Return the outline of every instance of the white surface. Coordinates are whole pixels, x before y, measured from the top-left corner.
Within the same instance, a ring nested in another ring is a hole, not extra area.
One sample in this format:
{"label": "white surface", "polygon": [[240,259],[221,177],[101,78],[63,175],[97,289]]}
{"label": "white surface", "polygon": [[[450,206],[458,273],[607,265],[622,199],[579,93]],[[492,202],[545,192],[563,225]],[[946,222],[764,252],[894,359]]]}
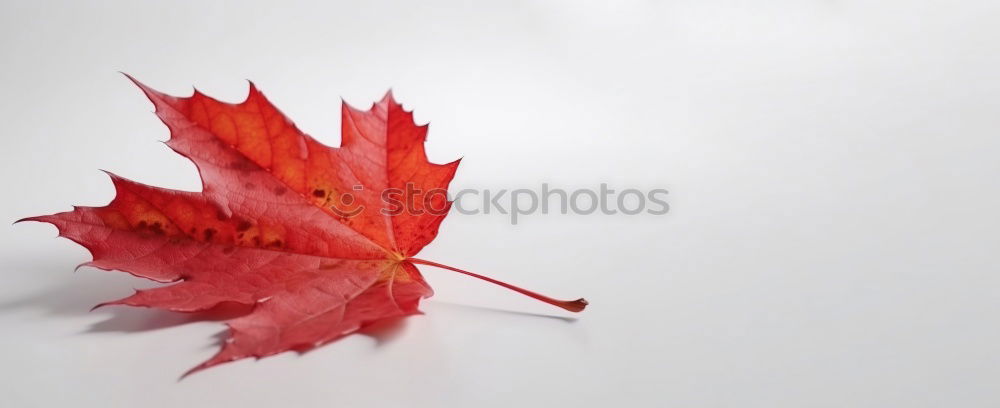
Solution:
{"label": "white surface", "polygon": [[421,257],[475,270],[559,297],[587,296],[593,306],[571,323],[555,308],[450,272],[423,268],[437,294],[417,317],[380,344],[368,337],[354,336],[299,357],[290,354],[221,366],[176,382],[179,374],[212,354],[221,322],[184,323],[184,317],[155,311],[111,308],[88,313],[89,306],[149,284],[119,273],[73,268],[87,253],[40,223],[0,228],[3,283],[0,287],[0,394],[5,406],[229,406],[240,407],[375,406],[994,407],[1000,405],[1000,342],[997,243],[1000,64],[997,2],[992,1],[790,1],[746,3],[618,1],[608,5],[571,2],[353,2],[310,6],[213,2],[101,3],[4,2],[0,14],[3,216],[6,220],[108,202],[113,189],[99,167],[151,185],[197,190],[195,167],[157,142],[168,137],[143,95],[115,71],[124,70],[165,92],[187,95],[191,85],[225,100],[241,100],[250,78],[303,129],[332,145],[339,139],[339,99],[366,106],[390,87],[420,121],[433,120],[428,147],[433,161],[465,157],[453,187],[514,188],[540,185],[669,188],[672,211],[668,216],[530,216],[513,228],[503,216],[451,216]]}

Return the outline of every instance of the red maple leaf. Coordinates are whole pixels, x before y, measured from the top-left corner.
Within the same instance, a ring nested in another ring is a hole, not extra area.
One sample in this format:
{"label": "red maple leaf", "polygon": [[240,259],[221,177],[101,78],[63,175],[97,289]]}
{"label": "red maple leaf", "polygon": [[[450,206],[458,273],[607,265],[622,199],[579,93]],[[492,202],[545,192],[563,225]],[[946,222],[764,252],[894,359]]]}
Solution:
{"label": "red maple leaf", "polygon": [[94,259],[82,265],[121,271],[171,285],[139,291],[128,297],[99,305],[146,306],[181,312],[204,311],[228,302],[253,306],[251,312],[227,321],[229,336],[218,353],[188,373],[237,359],[268,356],[290,350],[304,351],[332,341],[381,320],[419,313],[418,303],[433,293],[414,264],[440,267],[484,279],[573,312],[584,310],[586,300],[559,301],[466,271],[412,257],[433,240],[451,204],[443,194],[429,194],[398,204],[405,191],[445,192],[457,169],[458,161],[442,165],[428,162],[423,148],[428,126],[418,126],[390,93],[366,111],[342,105],[342,147],[327,147],[300,131],[251,84],[247,100],[238,104],[224,103],[196,92],[189,98],[174,97],[155,91],[131,78],[155,105],[157,116],[171,129],[168,146],[197,165],[204,186],[201,192],[178,191],[143,185],[109,173],[118,193],[109,205],[102,207],[74,207],[74,211],[23,219],[54,224],[62,235],[89,249]]}

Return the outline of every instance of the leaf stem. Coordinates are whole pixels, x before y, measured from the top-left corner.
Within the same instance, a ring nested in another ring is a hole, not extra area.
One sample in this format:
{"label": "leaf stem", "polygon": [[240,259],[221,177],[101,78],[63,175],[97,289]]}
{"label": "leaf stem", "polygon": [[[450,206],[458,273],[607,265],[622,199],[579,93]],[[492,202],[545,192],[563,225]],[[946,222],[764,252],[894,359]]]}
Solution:
{"label": "leaf stem", "polygon": [[530,297],[572,312],[580,312],[584,310],[589,303],[583,298],[570,301],[554,299],[513,285],[471,272],[430,261],[414,258],[408,258],[407,260],[413,263],[427,265],[449,270],[477,278],[523,294]]}

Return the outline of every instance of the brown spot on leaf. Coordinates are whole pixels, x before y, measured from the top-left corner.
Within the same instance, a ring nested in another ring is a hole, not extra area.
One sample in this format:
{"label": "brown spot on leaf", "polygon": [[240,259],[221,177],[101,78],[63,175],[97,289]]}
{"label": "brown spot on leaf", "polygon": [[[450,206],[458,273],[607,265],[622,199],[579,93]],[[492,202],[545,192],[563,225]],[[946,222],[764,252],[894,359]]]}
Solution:
{"label": "brown spot on leaf", "polygon": [[237,231],[241,232],[249,230],[253,225],[250,221],[244,219],[240,221],[236,227]]}
{"label": "brown spot on leaf", "polygon": [[321,198],[326,196],[326,194],[325,190],[319,189],[315,189],[312,193],[314,197]]}
{"label": "brown spot on leaf", "polygon": [[217,231],[213,228],[208,228],[203,231],[204,240],[207,241],[211,241]]}

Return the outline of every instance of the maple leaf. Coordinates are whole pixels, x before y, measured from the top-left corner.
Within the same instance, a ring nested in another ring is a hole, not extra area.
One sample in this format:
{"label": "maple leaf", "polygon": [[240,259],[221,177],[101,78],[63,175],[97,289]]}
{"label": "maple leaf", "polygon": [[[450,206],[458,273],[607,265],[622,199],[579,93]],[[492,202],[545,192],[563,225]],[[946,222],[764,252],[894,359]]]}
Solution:
{"label": "maple leaf", "polygon": [[418,191],[446,191],[460,161],[441,165],[428,162],[424,149],[427,125],[418,126],[390,93],[365,112],[342,103],[342,145],[338,148],[327,147],[302,132],[251,84],[246,100],[237,104],[224,103],[195,91],[191,97],[174,97],[156,91],[129,77],[155,105],[155,113],[171,131],[168,146],[197,165],[203,185],[202,192],[177,191],[144,185],[108,173],[117,191],[112,203],[103,207],[74,207],[73,211],[20,220],[48,222],[58,227],[59,234],[89,249],[94,260],[80,265],[119,271],[171,285],[137,291],[129,297],[97,305],[146,306],[181,312],[204,311],[226,303],[251,305],[251,312],[227,321],[229,336],[218,353],[187,373],[241,358],[267,356],[291,350],[306,351],[385,319],[417,314],[420,300],[433,294],[415,264],[440,267],[486,280],[570,311],[579,312],[587,306],[586,300],[558,301],[478,274],[412,257],[434,239],[451,203],[442,193],[425,200],[408,201],[406,211],[391,208],[383,193],[408,188]]}

